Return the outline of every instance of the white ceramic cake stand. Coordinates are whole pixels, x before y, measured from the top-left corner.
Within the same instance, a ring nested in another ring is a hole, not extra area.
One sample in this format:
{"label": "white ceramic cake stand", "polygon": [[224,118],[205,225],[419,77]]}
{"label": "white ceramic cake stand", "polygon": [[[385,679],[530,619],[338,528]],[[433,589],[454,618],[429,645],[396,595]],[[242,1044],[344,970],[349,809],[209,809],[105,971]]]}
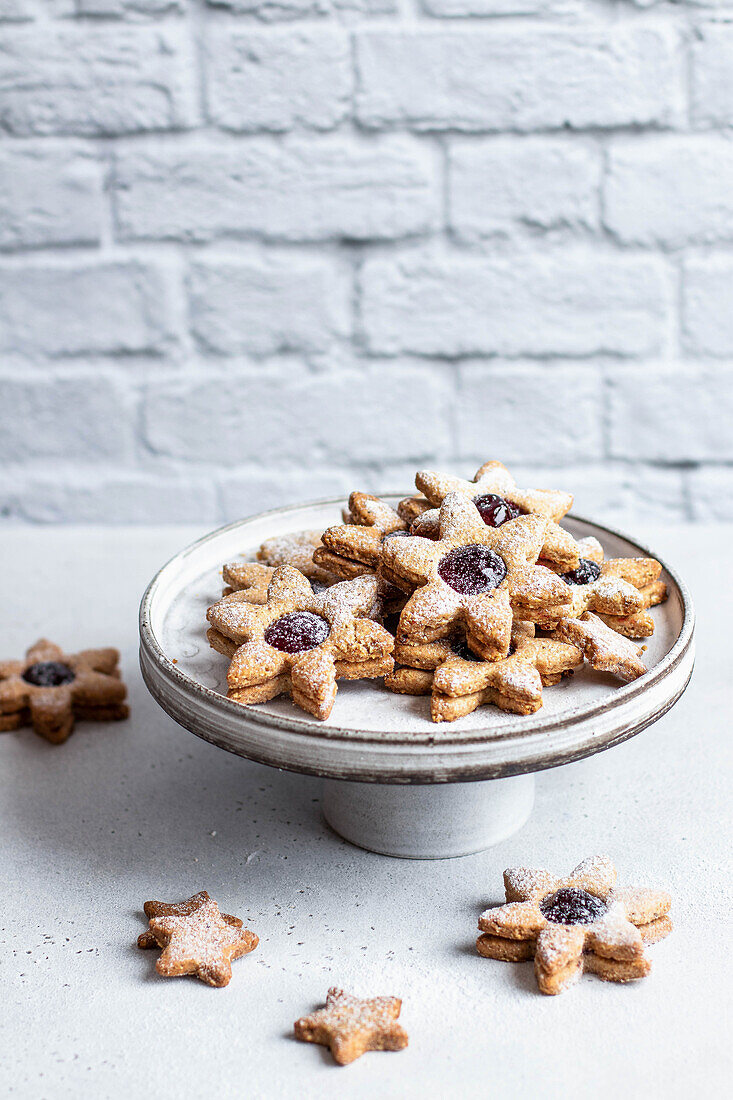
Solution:
{"label": "white ceramic cake stand", "polygon": [[[163,709],[185,728],[225,750],[274,767],[324,777],[322,812],[331,827],[350,842],[380,853],[410,858],[440,858],[477,852],[508,837],[527,821],[534,802],[534,771],[555,767],[604,750],[637,734],[671,708],[687,687],[694,664],[694,613],[686,586],[666,563],[662,576],[669,588],[669,601],[651,611],[657,624],[645,656],[649,672],[627,686],[588,667],[544,692],[544,706],[538,713],[524,718],[487,706],[454,723],[431,723],[428,698],[394,695],[377,682],[342,682],[329,721],[321,722],[301,711],[286,696],[263,705],[244,707],[225,698],[226,659],[207,646],[205,609],[222,595],[221,565],[250,555],[265,538],[307,528],[320,530],[341,520],[342,500],[329,500],[270,511],[217,530],[177,554],[152,578],[140,608],[140,661],[145,684]],[[619,532],[570,515],[564,522],[575,536],[595,535],[601,542],[607,557],[657,555]],[[402,497],[392,493],[384,498],[394,503]]]}

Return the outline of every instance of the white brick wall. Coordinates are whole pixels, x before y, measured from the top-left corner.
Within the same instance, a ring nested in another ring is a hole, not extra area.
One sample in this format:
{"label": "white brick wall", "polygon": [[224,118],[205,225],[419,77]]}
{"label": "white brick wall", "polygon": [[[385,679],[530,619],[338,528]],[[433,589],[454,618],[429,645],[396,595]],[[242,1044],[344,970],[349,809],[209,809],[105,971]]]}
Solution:
{"label": "white brick wall", "polygon": [[0,516],[34,522],[191,520],[209,524],[288,501],[360,488],[409,488],[413,469],[433,462],[468,472],[486,457],[502,457],[526,480],[575,490],[578,510],[610,519],[733,519],[733,1],[567,0],[0,0]]}

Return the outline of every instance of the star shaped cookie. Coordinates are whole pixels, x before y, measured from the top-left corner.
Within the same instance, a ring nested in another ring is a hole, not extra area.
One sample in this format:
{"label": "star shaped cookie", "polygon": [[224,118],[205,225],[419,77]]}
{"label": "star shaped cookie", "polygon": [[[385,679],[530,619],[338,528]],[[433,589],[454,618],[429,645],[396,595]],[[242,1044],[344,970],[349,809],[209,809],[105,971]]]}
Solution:
{"label": "star shaped cookie", "polygon": [[398,635],[402,641],[432,641],[464,631],[470,649],[488,661],[507,656],[510,643],[513,603],[522,604],[524,620],[531,621],[539,611],[557,608],[570,602],[568,587],[554,572],[535,564],[542,547],[547,519],[538,515],[524,515],[497,528],[487,527],[474,504],[459,492],[448,494],[440,508],[440,537],[436,542],[415,536],[391,540],[383,544],[380,575],[407,591],[415,589],[401,614]]}
{"label": "star shaped cookie", "polygon": [[408,1046],[408,1036],[404,1028],[396,1021],[400,1014],[402,1002],[399,998],[385,996],[366,999],[357,998],[337,988],[330,988],[327,994],[326,1007],[296,1021],[294,1025],[295,1037],[301,1040],[329,1046],[335,1061],[341,1065],[349,1064],[368,1051],[398,1051]]}
{"label": "star shaped cookie", "polygon": [[536,976],[541,993],[554,994],[564,991],[586,970],[597,974],[605,980],[627,981],[646,976],[651,965],[644,952],[644,943],[653,943],[667,935],[672,928],[668,915],[671,903],[670,895],[663,890],[616,886],[617,871],[608,857],[595,856],[580,863],[568,878],[560,878],[548,871],[528,868],[511,868],[504,872],[506,904],[486,910],[479,919],[480,936],[477,942],[478,952],[486,957],[518,962],[534,956]]}
{"label": "star shaped cookie", "polygon": [[[476,503],[484,521],[491,526],[498,526],[522,514],[535,514],[545,516],[548,520],[540,557],[568,568],[574,568],[578,560],[577,544],[569,532],[560,527],[558,522],[572,506],[573,495],[555,490],[520,489],[504,465],[497,461],[489,461],[481,466],[472,481],[431,471],[418,471],[415,481],[417,487],[433,507],[440,505],[448,494],[457,492]],[[434,511],[424,511],[413,520],[412,532],[431,538],[438,520]]]}
{"label": "star shaped cookie", "polygon": [[432,687],[431,714],[433,721],[453,721],[472,712],[480,706],[490,704],[509,712],[526,715],[538,711],[543,704],[542,687],[558,683],[563,677],[582,665],[584,655],[576,646],[552,639],[534,637],[534,624],[514,623],[510,655],[496,663],[466,660],[454,654],[435,671]]}
{"label": "star shaped cookie", "polygon": [[126,719],[129,713],[125,700],[126,688],[120,679],[118,667],[119,653],[115,648],[88,649],[75,654],[66,654],[55,644],[42,638],[28,649],[24,661],[0,661],[0,730],[9,730],[30,725],[37,734],[54,744],[62,743],[70,736],[76,720],[84,719],[102,721]]}
{"label": "star shaped cookie", "polygon": [[145,904],[144,909],[149,918],[149,933],[138,938],[138,946],[151,947],[149,935],[163,950],[156,963],[156,971],[163,976],[172,977],[191,974],[210,985],[218,987],[227,985],[231,978],[231,962],[255,949],[259,941],[257,935],[244,927],[239,919],[220,913],[217,903],[204,890],[183,903],[169,904],[152,901]]}
{"label": "star shaped cookie", "polygon": [[373,619],[381,609],[377,577],[364,576],[339,583],[317,595],[306,578],[295,569],[286,565],[276,570],[269,585],[267,603],[260,606],[226,596],[206,612],[212,628],[207,634],[212,647],[232,657],[227,677],[229,698],[241,703],[261,703],[287,692],[296,704],[323,721],[329,716],[335,700],[338,678],[355,679],[379,677],[392,670],[393,636]]}
{"label": "star shaped cookie", "polygon": [[[203,904],[211,900],[206,891],[201,891],[183,902],[177,903],[165,903],[153,900],[145,902],[143,907],[145,915],[149,918],[190,915]],[[149,929],[138,936],[137,945],[140,949],[149,949],[159,947],[159,942]],[[221,914],[223,920],[232,927],[241,929],[243,925],[242,920],[229,914]]]}
{"label": "star shaped cookie", "polygon": [[[627,619],[641,611],[654,599],[658,591],[661,564],[653,558],[617,558],[603,560],[603,551],[596,539],[589,539],[586,555],[580,558],[576,568],[569,571],[554,569],[568,585],[570,590],[570,606],[562,611],[564,617],[579,618],[587,611],[602,614],[606,617]],[[548,611],[545,616],[538,617],[538,621],[548,629],[554,625],[552,612]],[[666,594],[666,586],[662,585],[663,593]]]}

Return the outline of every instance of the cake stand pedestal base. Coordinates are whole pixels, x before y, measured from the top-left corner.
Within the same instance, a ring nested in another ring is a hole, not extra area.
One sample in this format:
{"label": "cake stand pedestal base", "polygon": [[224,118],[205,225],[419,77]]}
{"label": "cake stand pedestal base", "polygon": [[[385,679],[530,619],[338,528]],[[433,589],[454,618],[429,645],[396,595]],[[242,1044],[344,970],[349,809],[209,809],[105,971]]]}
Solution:
{"label": "cake stand pedestal base", "polygon": [[333,830],[353,844],[380,854],[403,858],[422,859],[440,859],[473,854],[499,843],[519,830],[527,821],[533,808],[535,784],[534,773],[507,778],[475,782],[416,785],[382,784],[332,780],[324,780],[322,807],[324,817]]}

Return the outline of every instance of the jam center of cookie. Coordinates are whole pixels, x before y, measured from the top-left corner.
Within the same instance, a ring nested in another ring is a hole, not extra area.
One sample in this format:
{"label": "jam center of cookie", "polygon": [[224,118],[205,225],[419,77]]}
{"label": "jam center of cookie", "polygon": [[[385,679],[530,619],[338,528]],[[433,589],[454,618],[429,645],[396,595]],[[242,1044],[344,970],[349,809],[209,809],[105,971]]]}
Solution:
{"label": "jam center of cookie", "polygon": [[505,579],[507,571],[505,562],[498,553],[480,544],[474,544],[453,550],[439,561],[438,574],[456,592],[466,595],[476,595],[494,589]]}
{"label": "jam center of cookie", "polygon": [[314,648],[326,640],[330,631],[329,623],[321,616],[305,611],[298,611],[284,615],[269,625],[264,633],[264,640],[272,647],[286,653],[294,653]]}
{"label": "jam center of cookie", "polygon": [[592,924],[606,912],[606,905],[602,900],[584,890],[576,888],[564,887],[544,899],[540,905],[540,910],[548,921],[560,924]]}
{"label": "jam center of cookie", "polygon": [[22,677],[25,681],[33,685],[43,687],[55,687],[72,682],[75,678],[75,674],[71,668],[65,664],[55,661],[37,662],[30,666],[23,672]]}
{"label": "jam center of cookie", "polygon": [[591,583],[599,578],[601,574],[601,568],[597,563],[588,559],[580,558],[577,569],[561,574],[562,578],[567,584],[574,585],[586,585]]}
{"label": "jam center of cookie", "polygon": [[526,513],[517,505],[495,494],[487,493],[474,498],[474,502],[485,524],[495,528]]}
{"label": "jam center of cookie", "polygon": [[474,662],[478,662],[483,659],[475,654],[468,646],[467,642],[462,637],[451,641],[451,649],[455,655],[464,660]]}
{"label": "jam center of cookie", "polygon": [[393,538],[400,537],[409,537],[409,531],[405,530],[394,530],[383,535],[381,542],[383,543]]}

